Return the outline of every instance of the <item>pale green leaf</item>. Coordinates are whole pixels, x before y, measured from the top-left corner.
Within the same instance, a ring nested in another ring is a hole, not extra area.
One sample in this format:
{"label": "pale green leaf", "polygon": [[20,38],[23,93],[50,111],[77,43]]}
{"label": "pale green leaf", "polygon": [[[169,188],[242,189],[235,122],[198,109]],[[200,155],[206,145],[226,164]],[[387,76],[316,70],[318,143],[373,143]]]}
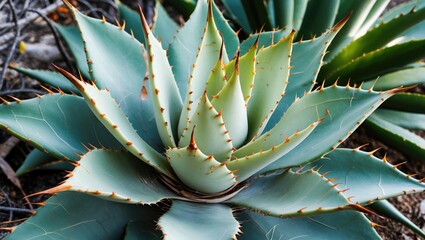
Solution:
{"label": "pale green leaf", "polygon": [[200,101],[187,129],[181,137],[179,144],[180,147],[185,147],[189,145],[191,140],[191,132],[194,131],[194,138],[198,147],[204,154],[213,156],[218,162],[224,162],[230,159],[233,147],[231,139],[224,123],[223,118],[214,108],[205,94],[204,94]]}
{"label": "pale green leaf", "polygon": [[226,128],[229,132],[229,135],[232,141],[232,145],[236,148],[240,146],[245,142],[247,135],[249,127],[248,125],[247,110],[241,86],[239,75],[239,70],[236,70],[235,72],[220,92],[215,96],[211,102],[214,107],[222,116]]}
{"label": "pale green leaf", "polygon": [[70,175],[70,177],[59,186],[46,191],[51,192],[64,190],[82,192],[111,201],[136,204],[151,204],[156,203],[164,199],[174,198],[178,196],[166,188],[158,179],[150,167],[128,152],[95,149],[90,151],[81,158],[78,165]]}
{"label": "pale green leaf", "polygon": [[143,27],[146,45],[148,70],[150,90],[154,105],[154,113],[156,122],[161,139],[166,147],[176,147],[175,139],[177,139],[177,128],[182,106],[182,102],[179,91],[166,55],[166,51],[162,49],[161,45],[153,35],[148,26],[146,21],[143,16]]}
{"label": "pale green leaf", "polygon": [[288,82],[289,74],[290,60],[292,48],[293,33],[282,39],[276,44],[264,49],[261,49],[258,54],[256,60],[256,73],[254,81],[254,86],[252,90],[251,96],[247,106],[249,128],[248,139],[258,136],[266,126],[272,112],[273,112],[285,91]]}
{"label": "pale green leaf", "polygon": [[223,191],[235,184],[235,177],[231,171],[223,164],[218,161],[212,156],[207,156],[198,149],[195,143],[191,142],[189,146],[182,148],[176,148],[168,149],[166,153],[169,162],[175,173],[182,182],[187,186],[195,190],[205,193],[215,193]]}
{"label": "pale green leaf", "polygon": [[[237,181],[243,181],[247,179],[263,168],[272,163],[283,156],[294,148],[304,140],[315,128],[319,123],[315,122],[310,125],[305,129],[299,132],[296,132],[291,136],[285,138],[281,138],[280,141],[274,141],[277,144],[271,147],[262,149],[255,151],[257,149],[252,149],[248,146],[238,150],[232,156],[232,160],[226,165],[229,169],[236,172],[237,177]],[[270,146],[269,142],[267,143],[261,141],[261,145],[266,145]],[[271,142],[276,139],[266,139]]]}

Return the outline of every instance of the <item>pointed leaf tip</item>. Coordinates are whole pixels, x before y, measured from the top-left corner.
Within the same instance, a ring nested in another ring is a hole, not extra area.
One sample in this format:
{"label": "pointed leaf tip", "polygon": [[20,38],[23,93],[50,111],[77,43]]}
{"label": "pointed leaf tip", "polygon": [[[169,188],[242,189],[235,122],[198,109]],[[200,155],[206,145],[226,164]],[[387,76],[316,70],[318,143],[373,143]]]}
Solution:
{"label": "pointed leaf tip", "polygon": [[142,8],[140,4],[138,4],[138,8],[141,21],[143,30],[145,35],[148,35],[150,33],[150,29],[145,17],[143,13],[143,12]]}
{"label": "pointed leaf tip", "polygon": [[338,31],[348,22],[351,17],[353,13],[352,10],[348,15],[341,20],[335,25],[334,26],[333,28],[332,26],[332,31]]}
{"label": "pointed leaf tip", "polygon": [[71,83],[81,91],[84,91],[84,88],[79,79],[78,79],[69,72],[62,68],[54,64],[52,64],[52,66],[71,82]]}

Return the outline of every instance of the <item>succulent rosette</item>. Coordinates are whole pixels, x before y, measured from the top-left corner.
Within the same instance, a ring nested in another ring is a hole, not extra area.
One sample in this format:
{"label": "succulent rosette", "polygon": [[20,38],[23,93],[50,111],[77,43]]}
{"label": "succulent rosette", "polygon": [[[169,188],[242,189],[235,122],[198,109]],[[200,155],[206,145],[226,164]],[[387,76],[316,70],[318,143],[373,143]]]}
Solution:
{"label": "succulent rosette", "polygon": [[[48,165],[58,166],[55,162],[45,161],[43,153],[74,165],[66,180],[58,186],[40,193],[54,195],[32,216],[13,231],[7,239],[220,239],[291,239],[303,237],[310,239],[379,239],[372,223],[361,212],[371,212],[367,206],[381,199],[424,190],[424,184],[399,171],[387,162],[359,149],[336,149],[338,145],[345,139],[383,102],[401,89],[378,92],[371,89],[336,86],[313,88],[327,48],[347,19],[342,21],[315,39],[293,43],[294,31],[278,32],[240,44],[236,35],[212,1],[199,0],[190,20],[173,36],[168,33],[178,27],[159,10],[152,31],[141,14],[143,32],[133,28],[135,35],[124,31],[131,24],[115,26],[103,20],[89,18],[70,6],[79,29],[59,27],[77,61],[82,75],[77,77],[59,67],[63,77],[55,73],[25,70],[41,81],[48,82],[59,90],[33,99],[2,104],[0,108],[0,124],[13,134],[24,139],[37,148],[22,167],[21,172]],[[299,83],[309,82],[308,90],[300,92]],[[278,105],[283,116],[273,114]]]}

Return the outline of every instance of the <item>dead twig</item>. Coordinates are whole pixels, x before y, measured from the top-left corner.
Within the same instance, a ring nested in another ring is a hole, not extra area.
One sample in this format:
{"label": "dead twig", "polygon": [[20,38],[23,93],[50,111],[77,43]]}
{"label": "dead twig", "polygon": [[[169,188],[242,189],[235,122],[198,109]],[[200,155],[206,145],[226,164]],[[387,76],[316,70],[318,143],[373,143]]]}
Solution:
{"label": "dead twig", "polygon": [[19,180],[17,177],[15,172],[11,166],[4,159],[16,145],[19,141],[20,140],[13,136],[9,138],[8,138],[4,143],[0,145],[0,168],[9,180],[20,190],[23,195],[25,200],[29,206],[29,207],[32,211],[33,209],[32,205],[27,197],[26,193],[25,193]]}

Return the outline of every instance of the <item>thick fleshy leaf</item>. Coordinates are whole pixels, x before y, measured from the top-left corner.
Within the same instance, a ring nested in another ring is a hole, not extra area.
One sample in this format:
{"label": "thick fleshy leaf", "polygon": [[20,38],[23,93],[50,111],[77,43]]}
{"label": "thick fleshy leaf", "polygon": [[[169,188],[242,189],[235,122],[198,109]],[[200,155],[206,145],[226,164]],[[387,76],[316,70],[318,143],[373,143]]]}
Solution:
{"label": "thick fleshy leaf", "polygon": [[319,74],[318,80],[322,81],[326,81],[329,86],[331,84],[338,79],[338,83],[344,85],[348,83],[348,81],[356,83],[360,83],[363,81],[373,79],[378,77],[381,75],[400,69],[406,65],[413,63],[421,59],[425,56],[425,39],[412,41],[388,47],[382,48],[378,50],[370,52],[353,59],[348,60],[345,62],[339,61],[337,66],[331,66],[334,65],[330,63],[324,66]]}
{"label": "thick fleshy leaf", "polygon": [[272,30],[272,26],[268,14],[267,4],[266,1],[264,1],[240,0],[243,9],[238,10],[241,11],[245,11],[248,21],[251,27],[251,30],[257,32],[261,31],[261,29],[268,31]]}
{"label": "thick fleshy leaf", "polygon": [[67,79],[60,74],[56,72],[49,71],[43,70],[31,69],[20,67],[13,67],[13,69],[19,72],[37,80],[42,83],[47,84],[53,87],[58,88],[65,92],[79,94],[79,90],[72,85]]}
{"label": "thick fleshy leaf", "polygon": [[[64,161],[58,161],[53,158],[49,155],[37,149],[33,149],[26,157],[24,162],[19,168],[16,172],[16,175],[19,176],[34,170],[44,168],[48,166],[54,165],[58,163]],[[69,163],[65,163],[68,165],[68,169],[65,170],[72,170],[73,166]]]}
{"label": "thick fleshy leaf", "polygon": [[[225,71],[222,57],[223,56],[219,56],[218,60],[216,64],[212,70],[208,78],[206,90],[207,95],[208,99],[212,99],[213,97],[219,93],[226,84],[227,80],[227,76],[232,76],[225,73]],[[223,45],[220,51],[220,55],[221,55],[221,54],[223,50]]]}
{"label": "thick fleshy leaf", "polygon": [[402,86],[409,86],[417,84],[425,84],[425,67],[420,67],[416,68],[410,68],[390,73],[379,77],[377,81],[370,81],[363,84],[365,88],[373,87],[374,90],[388,90]]}
{"label": "thick fleshy leaf", "polygon": [[391,203],[386,200],[382,200],[374,203],[367,207],[371,209],[375,212],[379,214],[388,218],[390,218],[404,225],[409,228],[415,232],[423,238],[425,238],[425,233],[420,227],[416,225],[410,220],[406,217],[396,208]]}
{"label": "thick fleshy leaf", "polygon": [[80,31],[79,31],[78,27],[74,26],[63,26],[59,24],[55,24],[55,26],[59,33],[65,41],[76,62],[77,66],[77,67],[83,76],[87,78],[90,77],[88,64],[87,63],[86,56],[84,50],[84,46]]}
{"label": "thick fleshy leaf", "polygon": [[425,7],[425,1],[421,0],[417,0],[415,1],[410,1],[402,3],[390,9],[385,13],[384,13],[382,17],[376,21],[375,25],[377,26],[381,24],[383,22],[387,22],[399,16],[408,14],[410,12],[415,9],[421,9]]}
{"label": "thick fleshy leaf", "polygon": [[399,171],[392,165],[375,157],[370,153],[349,149],[336,149],[317,162],[312,163],[313,166],[318,166],[318,172],[322,174],[327,173],[326,178],[332,178],[334,183],[338,184],[338,188],[343,189],[347,189],[345,195],[350,196],[350,201],[362,204],[369,204],[377,200],[414,192],[425,191],[425,185],[414,179]]}
{"label": "thick fleshy leaf", "polygon": [[137,240],[141,239],[146,240],[156,240],[161,239],[162,234],[158,229],[157,231],[155,221],[148,221],[152,219],[145,219],[147,220],[142,219],[144,220],[133,221],[128,223],[126,227],[125,235],[123,239],[126,240]]}
{"label": "thick fleshy leaf", "polygon": [[288,82],[289,74],[290,61],[292,49],[293,33],[291,33],[288,37],[281,39],[278,43],[267,48],[261,49],[258,54],[256,60],[256,73],[254,81],[255,82],[250,99],[247,106],[249,130],[248,135],[249,140],[250,139],[259,135],[266,126],[272,112],[273,112],[285,91]]}
{"label": "thick fleshy leaf", "polygon": [[87,151],[83,145],[92,145],[98,147],[118,148],[121,149],[120,145],[101,123],[99,122],[81,97],[71,95],[53,94],[48,94],[39,98],[4,104],[0,106],[0,125],[4,127],[8,131],[18,137],[27,141],[32,145],[55,158],[64,159],[78,160],[77,154],[83,153]]}
{"label": "thick fleshy leaf", "polygon": [[293,24],[295,5],[294,0],[273,0],[268,3],[273,5],[269,7],[272,7],[274,11],[274,27],[283,28],[289,28],[294,29]]}
{"label": "thick fleshy leaf", "polygon": [[392,110],[389,110],[380,108],[376,110],[373,114],[374,116],[378,116],[379,118],[401,127],[414,130],[425,130],[425,114],[412,113]]}
{"label": "thick fleshy leaf", "polygon": [[113,98],[108,90],[101,90],[96,86],[81,81],[76,78],[62,69],[58,68],[59,71],[63,74],[80,90],[87,104],[98,119],[121,144],[125,148],[133,154],[162,173],[168,175],[170,174],[169,167],[165,157],[159,153],[148,144],[140,137],[127,117],[121,110],[115,98]]}
{"label": "thick fleshy leaf", "polygon": [[330,30],[323,34],[321,36],[311,40],[294,43],[291,58],[291,66],[292,66],[289,78],[289,82],[286,88],[284,97],[280,101],[278,106],[273,113],[264,131],[270,130],[280,119],[296,98],[303,96],[305,92],[310,92],[315,84],[318,73],[324,61],[322,61],[328,47],[332,40],[344,24],[347,19],[345,19],[335,26]]}
{"label": "thick fleshy leaf", "polygon": [[423,94],[418,93],[402,92],[404,93],[399,93],[390,98],[387,102],[383,104],[384,108],[402,111],[414,113],[418,113],[425,114],[425,95]]}
{"label": "thick fleshy leaf", "polygon": [[[208,13],[208,5],[206,0],[199,0],[195,9],[190,18],[177,34],[174,40],[169,47],[168,54],[170,63],[173,67],[173,71],[182,97],[186,95],[188,87],[187,84],[190,77],[193,71],[193,65],[196,61],[197,58],[204,58],[202,57],[198,57],[198,48],[203,41],[204,31]],[[228,56],[232,56],[237,52],[239,42],[237,37],[217,8],[213,1],[211,1],[212,6],[211,7],[214,18],[214,21],[219,32],[223,35],[223,39],[225,39],[226,52]],[[221,40],[214,44],[221,45]],[[207,70],[207,75],[214,65],[214,63],[211,68]],[[198,97],[202,94],[202,90]]]}
{"label": "thick fleshy leaf", "polygon": [[[160,40],[163,48],[167,49],[169,44],[173,39],[179,28],[179,27],[170,17],[166,12],[164,8],[160,2],[156,0],[155,10],[155,14],[153,26],[153,32],[156,37]],[[126,32],[134,34],[134,37],[142,43],[145,43],[144,34],[142,28],[142,22],[141,24],[139,13],[131,9],[119,1],[117,1],[117,4],[120,16],[126,23],[125,28]]]}
{"label": "thick fleshy leaf", "polygon": [[169,211],[164,214],[158,221],[158,225],[164,235],[164,240],[179,240],[192,239],[215,240],[222,240],[235,239],[240,227],[238,221],[234,218],[232,209],[224,204],[205,204],[177,201],[173,201],[172,205]]}
{"label": "thick fleshy leaf", "polygon": [[287,36],[291,33],[291,29],[281,29],[283,30],[274,31],[270,31],[253,34],[251,35],[241,43],[241,47],[240,49],[241,55],[243,55],[247,53],[258,40],[258,49],[260,49],[263,47],[268,47],[271,45],[275,44],[283,38]]}
{"label": "thick fleshy leaf", "polygon": [[123,236],[125,227],[128,222],[137,220],[154,221],[160,216],[161,212],[158,207],[153,207],[118,203],[104,200],[84,194],[71,192],[64,192],[51,197],[44,205],[38,209],[36,214],[17,227],[6,239],[10,240],[25,239],[41,240],[44,239],[118,239]]}
{"label": "thick fleshy leaf", "polygon": [[236,70],[227,83],[219,93],[215,96],[211,102],[214,107],[219,113],[222,117],[225,124],[226,129],[229,131],[229,135],[232,141],[232,145],[236,148],[240,146],[245,142],[249,128],[249,120],[247,117],[247,110],[239,76],[238,66],[236,65]]}
{"label": "thick fleshy leaf", "polygon": [[121,19],[126,23],[124,28],[126,32],[130,34],[133,33],[134,37],[140,42],[144,44],[144,36],[141,23],[139,14],[118,0],[116,0],[116,3],[118,8],[118,12]]}
{"label": "thick fleshy leaf", "polygon": [[297,30],[297,32],[300,28],[303,22],[307,8],[307,7],[309,0],[294,0],[294,4],[293,25],[293,29]]}
{"label": "thick fleshy leaf", "polygon": [[143,28],[146,45],[148,70],[150,90],[151,93],[155,93],[152,97],[154,105],[154,110],[155,118],[158,129],[158,131],[163,142],[166,147],[176,147],[175,139],[177,139],[177,128],[182,106],[182,102],[179,91],[166,55],[166,51],[162,49],[160,44],[153,35],[149,28],[145,18],[141,16],[143,23]]}
{"label": "thick fleshy leaf", "polygon": [[[352,59],[356,59],[364,54],[374,51],[383,47],[389,43],[408,28],[420,22],[425,19],[425,8],[417,11],[413,11],[407,14],[402,15],[378,26],[374,28],[368,32],[363,36],[355,40],[348,45],[333,58],[328,65],[329,66],[324,67],[323,71],[329,71],[329,69],[334,69],[341,65],[341,64],[350,62]],[[343,32],[346,30],[342,30]]]}
{"label": "thick fleshy leaf", "polygon": [[155,20],[152,31],[153,31],[154,35],[160,40],[163,48],[167,49],[169,45],[172,41],[179,28],[179,27],[170,17],[165,10],[160,1],[156,1],[155,10]]}
{"label": "thick fleshy leaf", "polygon": [[392,95],[392,92],[377,92],[344,87],[331,86],[317,91],[309,93],[292,104],[278,123],[268,132],[259,137],[257,141],[274,136],[287,136],[300,129],[304,129],[310,124],[320,118],[325,118],[304,141],[282,158],[265,168],[261,172],[305,164],[308,162],[315,160],[336,147],[354,131],[365,119],[371,113],[386,99]]}
{"label": "thick fleshy leaf", "polygon": [[[233,154],[232,159],[227,165],[228,169],[235,171],[237,176],[236,180],[241,182],[247,179],[263,168],[272,163],[283,156],[294,148],[304,140],[315,128],[319,122],[315,122],[310,125],[305,129],[299,132],[299,131],[296,132],[291,136],[284,138],[279,141],[274,141],[278,143],[268,149],[267,146],[263,149],[255,150],[251,150],[249,147],[243,148],[243,151],[237,151]],[[270,146],[269,142],[274,142],[272,141],[276,139],[270,139],[268,143],[262,142],[264,145]]]}
{"label": "thick fleshy leaf", "polygon": [[177,195],[168,190],[158,179],[150,167],[128,152],[95,149],[90,151],[81,158],[78,165],[69,176],[69,178],[60,185],[51,189],[46,190],[45,193],[54,193],[58,191],[71,191],[84,192],[111,201],[136,204],[153,204],[165,199],[177,197]]}
{"label": "thick fleshy leaf", "polygon": [[226,20],[222,14],[222,11],[218,8],[214,2],[215,1],[211,1],[214,19],[215,22],[219,31],[223,37],[224,42],[227,55],[231,58],[231,57],[235,56],[239,48],[239,39],[236,33],[233,29],[229,24],[227,18]]}
{"label": "thick fleshy leaf", "polygon": [[328,180],[316,172],[310,171],[302,173],[295,173],[289,170],[282,173],[258,178],[249,183],[247,187],[238,193],[235,197],[231,198],[228,202],[243,207],[268,215],[280,217],[300,216],[316,214],[339,210],[347,206],[349,203],[342,193]]}
{"label": "thick fleshy leaf", "polygon": [[193,137],[190,145],[184,148],[178,148],[168,149],[166,153],[170,164],[178,178],[187,186],[195,190],[205,193],[215,193],[223,191],[234,185],[236,181],[233,173],[223,164],[218,161],[212,156],[208,156],[200,151],[194,142]]}
{"label": "thick fleshy leaf", "polygon": [[222,117],[214,108],[205,94],[200,101],[193,117],[192,118],[187,130],[182,134],[179,144],[180,147],[184,147],[189,145],[191,140],[191,133],[196,127],[196,131],[194,131],[194,138],[198,147],[204,154],[213,156],[218,162],[224,162],[230,159],[233,147],[231,139]]}
{"label": "thick fleshy leaf", "polygon": [[[185,101],[183,109],[181,113],[178,130],[179,134],[183,133],[183,131],[188,125],[190,119],[196,106],[196,104],[204,92],[211,72],[216,64],[219,58],[227,59],[227,55],[221,50],[222,42],[222,38],[219,33],[212,15],[212,5],[208,5],[208,14],[202,40],[197,53],[187,85],[187,91],[185,97]],[[223,60],[223,62],[227,62],[227,60]],[[181,57],[185,55],[180,55]]]}
{"label": "thick fleshy leaf", "polygon": [[349,239],[353,240],[364,239],[381,239],[372,226],[371,222],[361,213],[353,211],[344,211],[322,214],[315,216],[291,218],[282,219],[263,215],[247,211],[242,214],[235,217],[242,223],[242,234],[238,239],[243,240],[260,239],[275,240],[300,239],[304,240],[337,239]]}
{"label": "thick fleshy leaf", "polygon": [[373,26],[376,21],[382,14],[387,8],[387,7],[391,0],[375,0],[375,3],[372,9],[368,12],[368,16],[367,17],[362,24],[361,28],[357,30],[356,37],[362,36]]}
{"label": "thick fleshy leaf", "polygon": [[[239,68],[244,70],[239,72],[241,86],[245,102],[247,102],[250,98],[256,71],[256,59],[258,47],[258,42],[256,42],[249,50],[247,53],[238,59]],[[234,74],[235,70],[236,58],[231,61],[225,66],[226,77],[230,77]]]}
{"label": "thick fleshy leaf", "polygon": [[327,30],[331,28],[334,24],[336,17],[338,13],[338,9],[340,4],[340,0],[330,0],[326,1],[309,1],[301,27],[297,34],[297,39],[309,39],[316,35],[320,35]]}
{"label": "thick fleshy leaf", "polygon": [[[368,1],[370,0],[362,0],[360,1],[341,1],[338,11],[337,19],[341,19],[345,17],[349,16],[349,20],[342,30],[340,34],[337,35],[329,48],[329,55],[326,56],[326,61],[328,61],[341,51],[346,45],[351,43],[355,38],[357,33],[362,26],[364,22],[371,12],[373,8],[376,3],[376,0]],[[387,36],[382,36],[383,39]]]}
{"label": "thick fleshy leaf", "polygon": [[243,7],[241,0],[223,0],[223,4],[225,5],[226,9],[226,10],[239,25],[241,25],[242,29],[247,33],[251,33],[252,29],[250,25],[245,11],[242,11]]}
{"label": "thick fleshy leaf", "polygon": [[408,156],[413,159],[417,159],[423,162],[425,155],[425,139],[424,139],[408,130],[403,128],[388,121],[378,115],[372,114],[365,122],[365,126],[367,127],[368,131],[378,138],[384,143],[389,146],[399,150]]}
{"label": "thick fleshy leaf", "polygon": [[72,11],[75,19],[81,32],[81,35],[84,40],[84,45],[91,78],[90,80],[95,82],[98,87],[102,89],[109,89],[112,97],[115,98],[120,107],[122,112],[127,115],[134,128],[145,141],[156,150],[160,150],[163,146],[158,133],[154,116],[151,96],[153,93],[147,88],[141,89],[144,81],[146,66],[142,52],[142,45],[122,28],[110,24],[101,20],[87,17],[72,7]]}

